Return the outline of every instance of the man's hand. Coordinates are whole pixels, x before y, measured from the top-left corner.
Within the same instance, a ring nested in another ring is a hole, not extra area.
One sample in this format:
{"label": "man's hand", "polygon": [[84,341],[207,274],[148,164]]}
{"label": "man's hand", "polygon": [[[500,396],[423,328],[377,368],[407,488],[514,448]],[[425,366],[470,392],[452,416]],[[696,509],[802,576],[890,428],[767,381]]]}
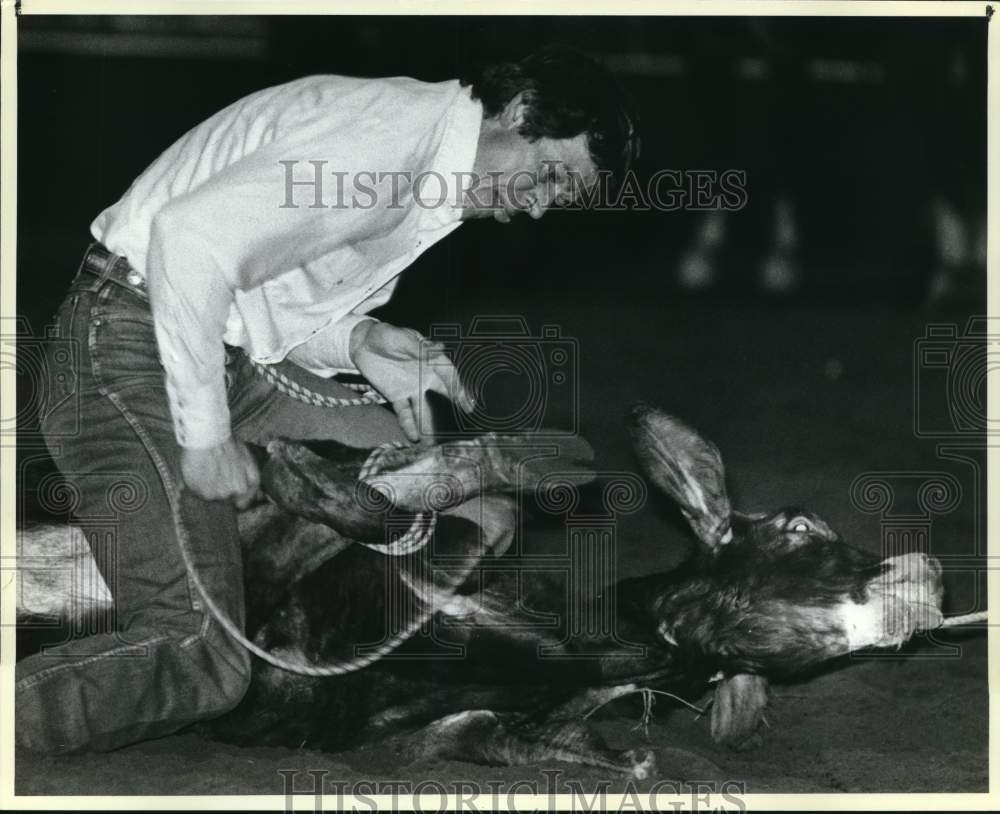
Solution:
{"label": "man's hand", "polygon": [[442,344],[428,342],[416,331],[370,320],[356,325],[350,337],[350,357],[358,370],[379,393],[391,403],[403,431],[411,441],[432,440],[434,432],[430,407],[424,393],[433,390],[444,395],[466,412],[471,412],[476,405],[461,382],[458,373],[445,353]]}
{"label": "man's hand", "polygon": [[220,500],[232,498],[238,510],[247,508],[255,497],[260,483],[260,476],[258,466],[246,446],[231,437],[226,441],[214,447],[199,449],[183,448],[181,458],[181,470],[186,485],[196,494],[208,500]]}

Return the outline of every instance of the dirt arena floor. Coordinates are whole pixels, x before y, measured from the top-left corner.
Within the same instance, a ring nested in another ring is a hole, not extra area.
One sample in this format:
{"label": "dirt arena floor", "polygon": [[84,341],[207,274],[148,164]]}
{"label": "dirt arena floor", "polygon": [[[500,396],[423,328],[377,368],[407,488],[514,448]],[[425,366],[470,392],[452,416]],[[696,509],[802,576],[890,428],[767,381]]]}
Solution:
{"label": "dirt arena floor", "polygon": [[[960,335],[969,311],[938,312],[893,306],[644,298],[621,291],[577,291],[577,298],[495,299],[478,303],[479,313],[523,314],[532,328],[557,322],[577,347],[580,432],[593,444],[601,471],[636,470],[621,419],[629,403],[641,397],[686,419],[718,444],[726,462],[735,506],[749,510],[798,504],[818,512],[850,542],[878,552],[888,522],[929,528],[931,551],[945,561],[947,613],[985,608],[984,580],[974,574],[977,550],[985,550],[985,457],[978,437],[917,437],[914,421],[917,406],[925,426],[948,426],[946,370],[913,366],[928,324],[957,322]],[[897,653],[847,658],[807,681],[775,687],[762,747],[738,754],[713,745],[706,719],[661,697],[647,734],[637,727],[643,710],[637,697],[608,706],[598,724],[611,743],[624,747],[650,746],[659,752],[660,778],[743,783],[747,792],[985,792],[988,787],[988,703],[986,630],[980,629],[918,639]],[[454,763],[399,764],[395,755],[370,749],[327,755],[309,750],[234,748],[184,733],[107,754],[53,758],[16,754],[16,788],[19,795],[91,795],[283,794],[282,771],[328,770],[327,781],[426,780],[495,783],[536,782],[543,794],[557,769],[559,784],[575,780],[590,789],[609,779],[597,771],[555,763],[529,768],[497,768]],[[644,509],[619,521],[619,577],[668,568],[682,557],[689,540],[668,502],[651,495]],[[891,516],[852,504],[851,484],[864,473],[880,473],[899,495]],[[947,504],[920,509],[913,477],[925,478],[948,472],[961,487]],[[474,312],[459,302],[434,314],[435,319],[467,322]],[[311,790],[309,776],[296,781]]]}

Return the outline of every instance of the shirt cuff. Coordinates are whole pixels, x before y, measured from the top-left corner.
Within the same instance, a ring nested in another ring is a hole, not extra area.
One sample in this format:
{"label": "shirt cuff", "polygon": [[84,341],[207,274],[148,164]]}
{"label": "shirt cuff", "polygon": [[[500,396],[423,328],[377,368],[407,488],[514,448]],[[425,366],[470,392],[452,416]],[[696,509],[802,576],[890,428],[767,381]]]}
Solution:
{"label": "shirt cuff", "polygon": [[202,449],[219,445],[231,437],[230,418],[227,395],[223,382],[200,385],[185,384],[183,388],[171,384],[168,378],[166,386],[177,443],[183,448]]}
{"label": "shirt cuff", "polygon": [[377,322],[376,319],[365,314],[348,313],[335,322],[316,333],[307,340],[294,348],[287,354],[287,358],[299,366],[318,376],[327,377],[346,372],[357,373],[356,369],[350,355],[350,337],[355,327],[362,322],[367,321]]}

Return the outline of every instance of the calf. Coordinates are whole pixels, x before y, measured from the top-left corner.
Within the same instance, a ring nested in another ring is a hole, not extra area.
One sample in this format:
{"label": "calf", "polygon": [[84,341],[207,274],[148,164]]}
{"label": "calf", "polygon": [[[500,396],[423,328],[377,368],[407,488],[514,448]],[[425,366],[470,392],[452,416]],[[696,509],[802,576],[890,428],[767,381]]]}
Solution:
{"label": "calf", "polygon": [[[352,542],[382,543],[387,523],[405,526],[410,518],[436,500],[439,508],[476,493],[554,488],[560,481],[588,479],[583,444],[569,441],[569,460],[547,460],[522,454],[530,440],[498,437],[387,452],[381,473],[358,478],[368,453],[332,444],[272,443],[262,457],[264,489],[271,500],[243,516],[249,635],[255,643],[286,658],[320,665],[353,656],[355,644],[383,642],[403,615],[433,611],[433,624],[382,660],[362,670],[333,678],[301,675],[255,660],[252,687],[238,709],[208,725],[212,735],[232,742],[300,746],[332,750],[386,738],[409,757],[439,757],[493,764],[531,764],[543,759],[575,761],[642,778],[654,770],[652,753],[646,750],[612,751],[588,726],[583,715],[593,707],[641,688],[699,693],[716,681],[711,723],[715,740],[737,746],[753,738],[767,700],[766,676],[788,677],[861,647],[899,645],[917,631],[940,624],[941,568],[934,559],[915,554],[884,560],[846,544],[821,518],[799,508],[747,515],[731,510],[718,449],[673,417],[640,404],[629,419],[636,453],[649,479],[678,503],[699,542],[689,559],[672,571],[619,582],[615,590],[590,598],[589,618],[611,611],[615,631],[567,636],[565,599],[535,571],[518,571],[516,557],[505,570],[484,569],[477,525],[440,513],[431,545],[403,556],[389,558]],[[600,607],[614,596],[615,608]],[[539,618],[559,620],[544,627]]]}

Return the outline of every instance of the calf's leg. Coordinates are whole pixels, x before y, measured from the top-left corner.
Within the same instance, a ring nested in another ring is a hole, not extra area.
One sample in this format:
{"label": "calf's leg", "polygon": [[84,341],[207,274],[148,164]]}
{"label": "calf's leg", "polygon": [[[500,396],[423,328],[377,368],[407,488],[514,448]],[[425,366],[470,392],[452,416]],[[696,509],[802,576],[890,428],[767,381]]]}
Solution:
{"label": "calf's leg", "polygon": [[758,731],[763,721],[763,714],[768,702],[768,680],[760,675],[738,674],[720,680],[716,686],[710,716],[712,738],[717,743],[741,751],[758,747],[761,743],[761,737]]}
{"label": "calf's leg", "polygon": [[473,762],[489,765],[519,766],[554,760],[597,767],[631,778],[644,779],[655,774],[655,758],[652,751],[642,749],[618,750],[610,749],[597,732],[583,721],[552,721],[540,724],[515,723],[490,710],[465,710],[437,720],[403,739],[404,753],[410,760],[438,758]]}

